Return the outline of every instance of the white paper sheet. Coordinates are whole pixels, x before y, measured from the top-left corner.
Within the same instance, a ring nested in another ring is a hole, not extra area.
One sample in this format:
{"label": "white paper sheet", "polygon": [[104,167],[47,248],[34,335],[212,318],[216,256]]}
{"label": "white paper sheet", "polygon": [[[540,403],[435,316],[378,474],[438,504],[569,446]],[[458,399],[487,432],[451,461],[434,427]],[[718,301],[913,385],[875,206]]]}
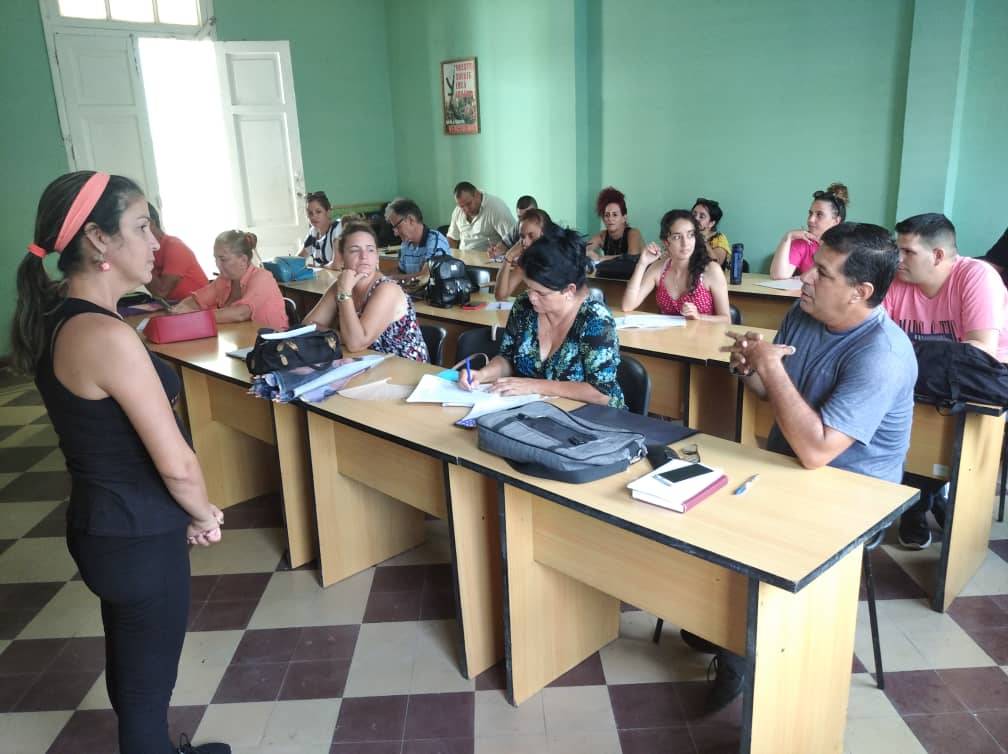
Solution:
{"label": "white paper sheet", "polygon": [[384,400],[389,401],[396,401],[404,399],[413,391],[413,387],[409,385],[402,385],[390,383],[388,378],[372,382],[338,391],[339,395],[352,399],[376,401]]}
{"label": "white paper sheet", "polygon": [[802,287],[802,281],[798,278],[788,278],[780,280],[759,281],[757,285],[764,287],[781,290],[800,290]]}
{"label": "white paper sheet", "polygon": [[294,337],[312,332],[313,332],[317,329],[317,325],[313,323],[293,330],[283,331],[272,333],[267,333],[260,336],[265,340],[276,340]]}
{"label": "white paper sheet", "polygon": [[686,319],[681,316],[653,314],[637,314],[614,318],[615,320],[617,329],[660,329],[664,328],[685,326]]}

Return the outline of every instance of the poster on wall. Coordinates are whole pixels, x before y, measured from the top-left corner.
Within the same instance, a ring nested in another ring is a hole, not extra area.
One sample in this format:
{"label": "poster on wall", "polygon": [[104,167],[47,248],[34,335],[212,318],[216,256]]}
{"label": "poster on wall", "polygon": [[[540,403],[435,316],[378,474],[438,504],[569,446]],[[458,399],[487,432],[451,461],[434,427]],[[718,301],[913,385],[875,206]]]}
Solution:
{"label": "poster on wall", "polygon": [[444,132],[449,135],[475,134],[480,132],[479,102],[478,94],[477,59],[473,57],[462,59],[442,61],[440,71],[444,124]]}

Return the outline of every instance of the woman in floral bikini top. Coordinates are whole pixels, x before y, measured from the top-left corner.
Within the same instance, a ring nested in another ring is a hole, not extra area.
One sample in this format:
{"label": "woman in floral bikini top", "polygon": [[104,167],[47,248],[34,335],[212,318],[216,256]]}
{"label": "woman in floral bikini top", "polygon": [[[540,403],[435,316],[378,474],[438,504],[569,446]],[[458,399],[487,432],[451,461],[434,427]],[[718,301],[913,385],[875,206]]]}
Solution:
{"label": "woman in floral bikini top", "polygon": [[332,284],[319,302],[303,320],[305,324],[315,323],[322,327],[337,327],[344,350],[354,352],[370,349],[422,362],[428,360],[428,351],[416,318],[416,314],[411,300],[394,280],[383,275],[380,271],[376,237],[370,226],[363,223],[351,223],[345,227],[339,241],[339,252],[344,268],[337,281]]}
{"label": "woman in floral bikini top", "polygon": [[727,282],[722,269],[708,254],[701,232],[690,212],[683,210],[671,210],[662,217],[659,236],[670,256],[663,265],[654,264],[661,257],[661,248],[656,244],[649,244],[643,251],[625,290],[621,307],[628,312],[636,309],[652,291],[656,290],[657,303],[662,314],[682,315],[688,319],[701,319],[726,323],[730,321]]}

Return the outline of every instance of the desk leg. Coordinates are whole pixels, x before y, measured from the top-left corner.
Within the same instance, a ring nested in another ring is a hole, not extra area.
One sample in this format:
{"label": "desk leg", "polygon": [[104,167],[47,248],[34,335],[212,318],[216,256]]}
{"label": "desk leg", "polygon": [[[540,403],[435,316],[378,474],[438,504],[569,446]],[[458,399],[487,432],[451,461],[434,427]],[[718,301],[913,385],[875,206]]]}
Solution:
{"label": "desk leg", "polygon": [[955,446],[951,457],[958,459],[952,470],[948,511],[946,517],[946,535],[941,552],[932,606],[935,611],[944,612],[976,572],[987,555],[992,521],[992,503],[999,464],[1004,418],[974,413],[959,416],[954,444],[959,446],[957,454]]}
{"label": "desk leg", "polygon": [[862,548],[855,548],[824,573],[796,594],[750,579],[749,636],[748,640],[750,664],[743,715],[742,751],[770,754],[785,752],[842,752],[848,702],[862,556]]}
{"label": "desk leg", "polygon": [[248,395],[245,388],[184,367],[182,371],[188,419],[194,447],[204,475],[210,501],[222,508],[280,489],[280,470],[274,445],[275,439],[270,403]]}
{"label": "desk leg", "polygon": [[468,678],[473,678],[498,662],[504,655],[503,605],[497,484],[492,478],[450,463],[447,467],[449,495],[448,513],[458,614],[463,637],[462,674]]}
{"label": "desk leg", "polygon": [[738,415],[738,393],[740,389],[737,379],[724,367],[709,367],[705,365],[689,364],[689,383],[687,413],[688,426],[704,433],[731,440],[736,440]]}
{"label": "desk leg", "polygon": [[309,453],[305,410],[297,405],[276,403],[274,407],[274,420],[278,454],[282,471],[281,477],[284,515],[288,540],[288,549],[291,567],[296,568],[318,557],[317,530]]}
{"label": "desk leg", "polygon": [[420,544],[425,540],[424,515],[423,511],[341,473],[340,467],[341,450],[337,441],[337,425],[330,419],[309,412],[308,422],[318,530],[322,584],[327,586]]}
{"label": "desk leg", "polygon": [[556,678],[617,637],[619,628],[619,600],[535,561],[534,546],[533,496],[529,493],[504,484],[500,504],[502,547],[505,559],[504,593],[505,639],[509,700],[517,706]]}

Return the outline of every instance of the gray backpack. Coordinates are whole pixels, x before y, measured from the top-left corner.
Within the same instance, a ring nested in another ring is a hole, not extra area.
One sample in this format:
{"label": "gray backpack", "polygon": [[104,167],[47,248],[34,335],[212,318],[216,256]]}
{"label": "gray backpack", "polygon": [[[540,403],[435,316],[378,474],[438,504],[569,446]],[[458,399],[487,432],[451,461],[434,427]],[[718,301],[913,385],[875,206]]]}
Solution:
{"label": "gray backpack", "polygon": [[577,417],[549,403],[538,401],[485,415],[476,419],[479,448],[504,458],[518,471],[534,476],[574,483],[590,482],[623,471],[632,463],[646,454],[645,436],[637,432],[621,430]]}

